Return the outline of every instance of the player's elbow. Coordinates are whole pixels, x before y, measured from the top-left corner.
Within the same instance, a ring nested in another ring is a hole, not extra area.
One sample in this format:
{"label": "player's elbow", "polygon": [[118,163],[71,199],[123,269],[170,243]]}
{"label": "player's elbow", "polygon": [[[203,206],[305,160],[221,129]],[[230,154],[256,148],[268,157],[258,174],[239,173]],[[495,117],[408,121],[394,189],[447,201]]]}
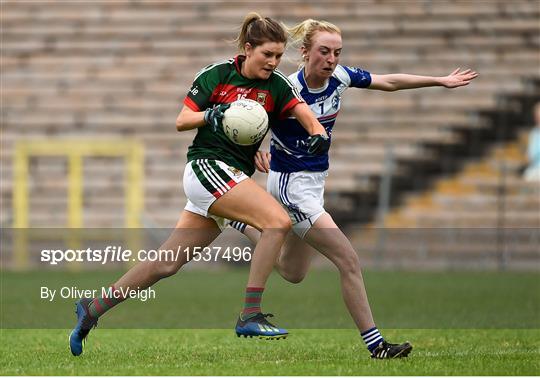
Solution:
{"label": "player's elbow", "polygon": [[400,89],[397,85],[390,82],[380,82],[370,86],[369,89],[377,90],[381,91],[390,92],[396,91]]}
{"label": "player's elbow", "polygon": [[184,122],[182,120],[180,116],[178,116],[176,120],[175,126],[176,124],[176,130],[179,131],[183,131],[184,126]]}
{"label": "player's elbow", "polygon": [[183,117],[180,115],[179,115],[176,120],[176,130],[179,132],[184,131],[188,129],[188,125],[185,121],[184,117]]}
{"label": "player's elbow", "polygon": [[384,91],[389,92],[393,92],[399,90],[397,83],[391,82],[387,82],[380,88]]}
{"label": "player's elbow", "polygon": [[389,74],[387,75],[373,75],[371,85],[370,83],[369,89],[379,90],[381,91],[392,92],[400,89],[398,79],[395,74]]}

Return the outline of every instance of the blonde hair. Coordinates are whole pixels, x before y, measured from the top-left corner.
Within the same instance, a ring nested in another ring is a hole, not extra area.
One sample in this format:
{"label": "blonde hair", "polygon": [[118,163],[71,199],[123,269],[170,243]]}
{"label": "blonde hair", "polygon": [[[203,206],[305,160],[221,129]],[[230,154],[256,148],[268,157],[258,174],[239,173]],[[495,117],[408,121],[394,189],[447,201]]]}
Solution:
{"label": "blonde hair", "polygon": [[246,43],[250,43],[254,48],[266,42],[278,42],[286,44],[288,39],[286,28],[280,23],[268,17],[263,17],[259,14],[255,12],[250,12],[245,18],[243,22],[238,37],[233,41],[237,44],[239,51],[244,51]]}
{"label": "blonde hair", "polygon": [[341,30],[335,25],[331,23],[326,21],[322,21],[311,19],[307,19],[293,27],[287,29],[290,35],[293,45],[298,45],[303,46],[306,50],[310,50],[313,43],[313,38],[316,32],[323,31],[334,33],[341,35]]}

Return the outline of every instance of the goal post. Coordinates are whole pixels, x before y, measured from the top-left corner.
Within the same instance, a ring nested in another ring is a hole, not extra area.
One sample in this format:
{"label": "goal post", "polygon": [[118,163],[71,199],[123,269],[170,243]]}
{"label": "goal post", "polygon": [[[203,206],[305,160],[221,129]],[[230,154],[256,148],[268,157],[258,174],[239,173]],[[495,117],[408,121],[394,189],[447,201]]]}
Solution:
{"label": "goal post", "polygon": [[[13,165],[13,218],[14,238],[14,268],[19,269],[24,269],[28,267],[29,260],[28,251],[28,243],[30,223],[29,214],[29,162],[31,157],[45,157],[56,156],[68,158],[68,170],[67,174],[68,188],[67,228],[77,229],[83,227],[83,157],[120,157],[125,159],[125,173],[124,190],[125,205],[124,228],[140,228],[144,201],[144,148],[141,142],[134,140],[125,140],[99,139],[91,140],[57,139],[55,140],[26,140],[17,142],[15,146]],[[74,232],[75,237],[65,241],[73,248],[80,244],[80,232]],[[139,232],[129,232],[130,238],[129,244],[137,243],[135,235]]]}

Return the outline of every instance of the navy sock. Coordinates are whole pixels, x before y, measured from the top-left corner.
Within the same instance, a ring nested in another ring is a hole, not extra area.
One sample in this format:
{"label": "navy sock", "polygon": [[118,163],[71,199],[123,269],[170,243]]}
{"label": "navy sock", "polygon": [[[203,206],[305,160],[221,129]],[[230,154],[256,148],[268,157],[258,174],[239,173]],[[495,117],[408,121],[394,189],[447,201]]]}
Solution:
{"label": "navy sock", "polygon": [[361,335],[369,351],[372,352],[380,343],[384,341],[384,339],[377,328],[378,327],[374,327],[369,329],[362,332],[361,331]]}

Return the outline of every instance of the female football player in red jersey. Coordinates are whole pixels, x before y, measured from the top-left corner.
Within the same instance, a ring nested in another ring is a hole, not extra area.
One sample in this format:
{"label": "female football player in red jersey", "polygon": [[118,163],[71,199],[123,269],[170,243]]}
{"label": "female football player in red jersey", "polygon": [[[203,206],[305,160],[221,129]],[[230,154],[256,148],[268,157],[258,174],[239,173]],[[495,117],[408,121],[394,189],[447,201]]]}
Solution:
{"label": "female football player in red jersey", "polygon": [[[287,33],[283,26],[270,18],[265,18],[251,12],[245,19],[237,40],[239,48],[244,54],[206,67],[198,73],[184,101],[184,106],[177,117],[176,126],[178,132],[197,128],[197,134],[187,153],[188,161],[184,174],[183,183],[188,202],[177,223],[175,230],[160,249],[175,250],[180,246],[184,248],[204,247],[210,244],[227,224],[229,219],[246,223],[260,231],[260,239],[254,252],[247,284],[244,308],[237,322],[236,331],[238,335],[272,338],[285,338],[288,332],[269,323],[260,308],[262,293],[280,250],[291,227],[291,222],[287,214],[275,199],[249,178],[255,172],[254,157],[260,145],[242,146],[232,143],[223,132],[221,122],[225,111],[231,102],[244,98],[258,101],[268,113],[270,127],[277,125],[280,120],[292,115],[302,124],[309,136],[309,154],[324,154],[329,146],[329,139],[325,130],[299,95],[292,83],[277,70],[287,42]],[[188,260],[187,253],[178,261],[139,262],[112,285],[110,290],[115,296],[80,300],[76,306],[78,321],[70,336],[70,348],[74,355],[81,355],[83,341],[100,316],[124,299],[118,295],[120,290],[130,288],[140,290],[147,288],[161,279],[175,274]]]}

